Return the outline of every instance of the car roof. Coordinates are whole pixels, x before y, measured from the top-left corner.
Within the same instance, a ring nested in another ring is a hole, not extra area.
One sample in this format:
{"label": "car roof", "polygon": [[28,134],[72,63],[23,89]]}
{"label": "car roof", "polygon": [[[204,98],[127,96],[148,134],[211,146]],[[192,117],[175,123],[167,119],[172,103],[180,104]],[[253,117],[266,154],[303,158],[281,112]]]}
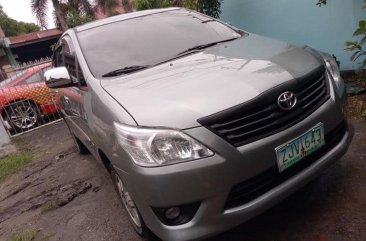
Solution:
{"label": "car roof", "polygon": [[104,25],[112,23],[131,19],[159,13],[171,11],[182,10],[186,10],[183,8],[172,7],[172,8],[155,9],[149,10],[140,11],[122,14],[115,16],[99,20],[94,21],[75,28],[73,29],[77,32],[80,32],[86,30]]}

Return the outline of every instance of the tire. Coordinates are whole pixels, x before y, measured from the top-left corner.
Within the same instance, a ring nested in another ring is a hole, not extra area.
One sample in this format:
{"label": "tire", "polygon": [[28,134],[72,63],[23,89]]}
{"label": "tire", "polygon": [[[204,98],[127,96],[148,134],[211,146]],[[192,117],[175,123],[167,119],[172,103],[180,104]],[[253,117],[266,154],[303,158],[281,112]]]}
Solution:
{"label": "tire", "polygon": [[119,176],[112,166],[110,168],[110,172],[113,183],[120,200],[124,207],[127,213],[128,218],[130,222],[137,234],[143,238],[143,240],[148,241],[153,240],[157,240],[155,235],[147,228],[140,213],[131,196],[129,195],[128,191],[124,185],[121,178]]}
{"label": "tire", "polygon": [[70,131],[70,133],[72,136],[76,146],[79,154],[84,155],[86,155],[90,153],[90,152],[86,146]]}
{"label": "tire", "polygon": [[40,114],[39,110],[35,104],[30,102],[31,101],[20,101],[10,105],[10,106],[6,108],[6,117],[9,123],[12,127],[14,129],[17,131],[21,132],[29,130],[37,126],[38,126],[39,120],[41,115]]}

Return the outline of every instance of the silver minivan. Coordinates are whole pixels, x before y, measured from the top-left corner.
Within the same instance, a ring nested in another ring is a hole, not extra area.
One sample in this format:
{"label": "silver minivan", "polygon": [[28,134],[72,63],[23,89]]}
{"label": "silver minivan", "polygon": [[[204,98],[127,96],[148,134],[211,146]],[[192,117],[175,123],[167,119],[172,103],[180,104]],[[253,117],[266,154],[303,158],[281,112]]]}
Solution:
{"label": "silver minivan", "polygon": [[344,105],[346,96],[344,84],[336,62],[331,56],[306,46],[298,46],[249,33],[199,13],[181,8],[170,8],[125,14],[97,21],[66,31],[58,42],[53,58],[53,68],[45,73],[47,86],[59,89],[60,99],[63,115],[80,153],[90,153],[103,162],[110,172],[117,191],[126,209],[132,225],[138,234],[146,238],[153,233],[163,240],[181,241],[202,239],[232,228],[265,211],[319,175],[346,152],[352,138],[352,131],[345,116]]}

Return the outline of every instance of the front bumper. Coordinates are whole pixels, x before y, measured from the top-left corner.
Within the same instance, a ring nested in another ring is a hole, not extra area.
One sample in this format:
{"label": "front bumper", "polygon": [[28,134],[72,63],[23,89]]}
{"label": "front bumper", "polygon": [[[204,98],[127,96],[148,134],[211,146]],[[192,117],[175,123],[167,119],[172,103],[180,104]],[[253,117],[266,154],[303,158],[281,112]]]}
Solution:
{"label": "front bumper", "polygon": [[[202,127],[184,131],[216,152],[215,156],[195,161],[157,168],[142,168],[134,165],[128,173],[118,170],[137,205],[148,227],[163,240],[175,241],[195,240],[219,233],[236,226],[263,212],[303,186],[317,176],[331,164],[345,154],[352,139],[353,133],[352,127],[348,127],[340,141],[314,162],[293,176],[261,195],[250,201],[234,207],[227,208],[226,204],[230,191],[236,184],[254,177],[277,165],[274,148],[303,133],[321,121],[324,125],[326,134],[338,126],[344,119],[339,105],[335,104],[335,100],[331,98],[308,118],[284,131],[241,147],[236,148]],[[162,223],[153,211],[152,207],[172,207],[197,202],[201,203],[192,220],[187,223],[176,226],[169,226]]]}

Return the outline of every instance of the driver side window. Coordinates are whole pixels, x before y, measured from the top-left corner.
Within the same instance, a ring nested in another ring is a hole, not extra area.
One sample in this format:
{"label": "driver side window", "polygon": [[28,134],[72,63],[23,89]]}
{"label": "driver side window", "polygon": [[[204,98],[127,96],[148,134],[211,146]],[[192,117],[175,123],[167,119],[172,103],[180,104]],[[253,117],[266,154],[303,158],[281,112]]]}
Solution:
{"label": "driver side window", "polygon": [[64,65],[67,69],[73,82],[78,82],[82,86],[86,86],[86,82],[80,67],[77,60],[73,44],[72,43],[70,36],[66,36],[61,39],[61,40],[54,54],[53,61],[54,66],[59,67]]}

